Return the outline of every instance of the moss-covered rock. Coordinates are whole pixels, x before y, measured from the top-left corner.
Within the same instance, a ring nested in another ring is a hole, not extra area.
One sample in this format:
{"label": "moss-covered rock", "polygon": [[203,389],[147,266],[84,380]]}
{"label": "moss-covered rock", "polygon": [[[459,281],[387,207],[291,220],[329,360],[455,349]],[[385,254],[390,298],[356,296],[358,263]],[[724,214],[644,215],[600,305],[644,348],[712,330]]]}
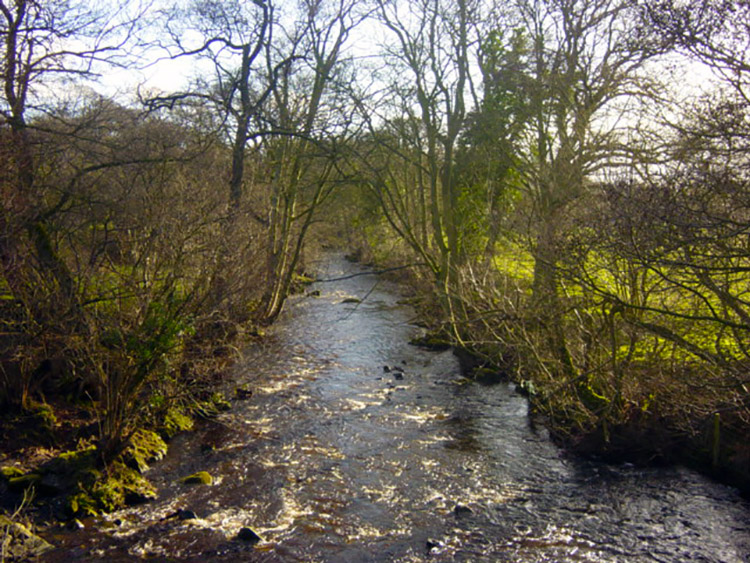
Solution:
{"label": "moss-covered rock", "polygon": [[39,468],[38,479],[34,482],[47,494],[66,494],[66,505],[70,516],[81,516],[96,515],[150,499],[155,498],[156,493],[153,487],[139,472],[150,462],[166,454],[166,444],[154,431],[138,430],[122,455],[105,466],[102,462],[99,450],[95,444],[84,444],[78,449],[62,453]]}
{"label": "moss-covered rock", "polygon": [[200,471],[190,475],[182,478],[178,481],[184,484],[200,484],[209,485],[213,484],[213,478],[211,474],[205,471]]}
{"label": "moss-covered rock", "polygon": [[166,439],[170,439],[180,432],[190,430],[193,428],[194,422],[191,417],[184,413],[182,409],[175,407],[173,407],[168,410],[162,425],[161,430]]}
{"label": "moss-covered rock", "polygon": [[68,509],[73,516],[87,515],[95,515],[105,512],[110,512],[127,505],[139,503],[156,497],[156,492],[152,485],[136,470],[128,466],[120,460],[108,465],[105,471],[99,474],[99,478],[86,481],[79,482],[76,491],[68,497]]}
{"label": "moss-covered rock", "polygon": [[49,405],[45,403],[31,402],[26,409],[27,413],[33,418],[33,421],[41,427],[47,430],[52,430],[59,424],[53,408]]}
{"label": "moss-covered rock", "polygon": [[139,429],[133,435],[130,440],[128,445],[123,454],[124,459],[132,461],[139,472],[143,472],[149,467],[149,463],[162,459],[167,454],[167,445],[164,441],[157,433],[150,430]]}
{"label": "moss-covered rock", "polygon": [[83,444],[77,449],[61,453],[55,458],[51,460],[40,468],[45,473],[56,473],[62,475],[67,475],[74,479],[81,473],[86,473],[92,470],[96,467],[98,460],[98,451],[96,445],[92,444]]}

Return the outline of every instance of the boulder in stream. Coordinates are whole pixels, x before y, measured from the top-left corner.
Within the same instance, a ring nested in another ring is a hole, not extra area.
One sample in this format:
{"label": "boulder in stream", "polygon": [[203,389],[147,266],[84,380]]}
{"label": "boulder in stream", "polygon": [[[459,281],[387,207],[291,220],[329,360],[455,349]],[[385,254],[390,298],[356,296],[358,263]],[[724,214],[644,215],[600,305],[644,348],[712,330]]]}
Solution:
{"label": "boulder in stream", "polygon": [[434,539],[427,539],[425,546],[428,553],[433,554],[439,553],[437,552],[444,547],[444,543],[442,541]]}
{"label": "boulder in stream", "polygon": [[259,543],[262,539],[258,534],[248,527],[243,527],[238,531],[237,539],[248,543],[252,545]]}

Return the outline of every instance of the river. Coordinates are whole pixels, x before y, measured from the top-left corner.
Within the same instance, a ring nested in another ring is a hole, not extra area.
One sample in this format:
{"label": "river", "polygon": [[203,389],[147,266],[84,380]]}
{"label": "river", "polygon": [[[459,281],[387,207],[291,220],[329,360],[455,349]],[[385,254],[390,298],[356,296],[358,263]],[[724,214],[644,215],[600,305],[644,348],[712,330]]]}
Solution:
{"label": "river", "polygon": [[[684,468],[645,468],[589,462],[566,454],[551,442],[545,430],[531,424],[526,400],[509,384],[482,385],[465,381],[453,353],[422,350],[407,343],[418,333],[412,309],[399,303],[398,288],[370,273],[316,284],[308,295],[291,298],[283,316],[262,343],[250,348],[236,368],[236,380],[255,391],[249,399],[235,402],[232,410],[173,440],[167,457],[146,473],[159,491],[158,500],[86,522],[84,530],[60,532],[50,539],[62,546],[44,559],[48,561],[130,561],[139,558],[161,561],[320,561],[343,562],[388,561],[435,561],[750,562],[750,505],[733,490]],[[319,278],[328,280],[365,272],[364,268],[332,255],[319,265]],[[216,477],[213,485],[184,485],[177,480],[202,469]],[[257,543],[239,540],[236,535],[247,526],[263,539]],[[192,511],[197,518],[182,519],[173,515],[178,510]]]}

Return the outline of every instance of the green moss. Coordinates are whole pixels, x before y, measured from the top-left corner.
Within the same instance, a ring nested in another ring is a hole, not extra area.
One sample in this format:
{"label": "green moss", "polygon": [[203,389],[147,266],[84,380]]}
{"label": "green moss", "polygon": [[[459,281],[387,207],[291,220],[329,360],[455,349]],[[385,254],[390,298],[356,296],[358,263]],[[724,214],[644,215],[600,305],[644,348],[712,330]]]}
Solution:
{"label": "green moss", "polygon": [[138,471],[142,472],[148,469],[148,463],[162,459],[167,454],[167,446],[163,439],[155,432],[148,430],[139,429],[133,435],[130,440],[129,444],[123,453],[124,459],[131,460],[135,463]]}
{"label": "green moss", "polygon": [[17,486],[26,486],[42,482],[42,475],[51,475],[59,488],[67,494],[66,502],[69,513],[73,516],[95,515],[117,509],[134,502],[154,498],[155,491],[152,485],[138,472],[145,467],[147,462],[162,456],[166,453],[166,444],[156,433],[144,430],[138,430],[121,457],[110,463],[106,467],[102,467],[99,450],[92,444],[85,444],[78,449],[62,453],[54,459],[43,465],[39,470],[40,474],[31,474],[18,478]]}
{"label": "green moss", "polygon": [[293,283],[298,284],[308,285],[314,283],[315,279],[311,277],[304,274],[298,274],[294,273],[293,276]]}
{"label": "green moss", "polygon": [[0,469],[0,476],[6,480],[23,476],[25,473],[23,470],[17,467],[9,466],[5,466]]}
{"label": "green moss", "polygon": [[431,350],[440,351],[449,349],[451,347],[451,343],[444,337],[440,335],[432,333],[429,333],[423,336],[414,338],[410,340],[410,344]]}
{"label": "green moss", "polygon": [[161,429],[163,434],[168,439],[170,439],[180,432],[192,429],[193,427],[193,419],[187,415],[180,409],[176,407],[172,407],[167,412]]}
{"label": "green moss", "polygon": [[34,426],[48,431],[53,429],[58,425],[58,421],[53,409],[50,405],[30,400],[25,409],[24,409],[31,419],[29,422]]}
{"label": "green moss", "polygon": [[303,274],[298,274],[294,273],[292,278],[290,288],[291,293],[301,293],[303,290],[316,281],[312,278]]}
{"label": "green moss", "polygon": [[84,479],[79,482],[74,493],[68,497],[68,508],[71,514],[75,516],[96,515],[105,512],[110,512],[131,503],[155,498],[156,492],[152,485],[136,470],[128,466],[120,460],[109,464],[104,474],[100,474],[98,479]]}
{"label": "green moss", "polygon": [[203,471],[198,472],[180,479],[179,482],[186,484],[198,484],[211,485],[213,482],[213,478],[209,472]]}
{"label": "green moss", "polygon": [[8,486],[11,491],[22,491],[30,487],[38,485],[42,477],[39,473],[28,473],[23,475],[12,477],[8,480]]}
{"label": "green moss", "polygon": [[608,406],[610,402],[610,399],[595,390],[591,383],[592,382],[581,382],[577,387],[578,395],[583,405],[592,412],[599,412]]}
{"label": "green moss", "polygon": [[45,468],[49,472],[64,474],[74,474],[81,471],[85,471],[95,466],[97,462],[97,455],[98,451],[96,446],[92,444],[86,445],[79,449],[61,453],[58,457],[48,463]]}

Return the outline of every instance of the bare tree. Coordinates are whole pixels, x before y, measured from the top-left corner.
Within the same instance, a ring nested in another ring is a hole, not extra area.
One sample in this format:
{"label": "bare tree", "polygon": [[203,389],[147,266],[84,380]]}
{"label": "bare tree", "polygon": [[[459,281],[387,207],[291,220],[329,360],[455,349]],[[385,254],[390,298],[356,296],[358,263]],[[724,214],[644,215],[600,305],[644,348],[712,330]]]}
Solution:
{"label": "bare tree", "polygon": [[35,286],[42,283],[58,312],[72,312],[75,307],[73,280],[64,262],[55,251],[45,225],[46,218],[59,204],[42,201],[42,189],[37,184],[32,133],[29,129],[28,114],[43,109],[42,89],[55,79],[59,83],[66,78],[93,76],[101,64],[114,64],[134,27],[134,14],[117,5],[96,9],[82,3],[22,1],[0,3],[0,37],[3,41],[3,56],[0,77],[2,81],[2,95],[0,99],[1,134],[9,141],[8,148],[4,153],[6,174],[4,182],[1,246],[0,254],[4,275],[15,297],[21,301],[33,317],[48,315],[39,309],[45,299],[34,298]]}
{"label": "bare tree", "polygon": [[300,6],[302,20],[288,39],[293,51],[299,53],[297,64],[288,66],[273,91],[274,122],[279,135],[266,142],[273,163],[268,252],[268,279],[264,304],[264,319],[273,320],[280,313],[301,257],[305,237],[323,200],[330,194],[332,176],[336,172],[337,144],[335,138],[342,142],[349,133],[350,121],[346,114],[346,102],[341,95],[345,82],[351,79],[344,51],[351,32],[369,15],[350,0],[340,0],[330,3],[319,0],[305,0]]}

